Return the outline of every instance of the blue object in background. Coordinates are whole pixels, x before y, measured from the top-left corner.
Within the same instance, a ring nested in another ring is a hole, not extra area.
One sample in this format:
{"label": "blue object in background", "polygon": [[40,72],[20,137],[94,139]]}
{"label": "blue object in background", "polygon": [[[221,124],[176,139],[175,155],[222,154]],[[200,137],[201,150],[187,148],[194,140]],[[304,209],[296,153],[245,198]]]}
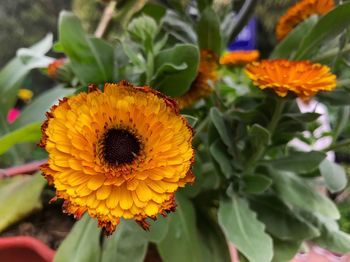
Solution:
{"label": "blue object in background", "polygon": [[256,49],[256,19],[254,16],[249,22],[242,30],[238,35],[235,40],[230,43],[228,47],[229,52],[230,51],[241,50],[251,50]]}

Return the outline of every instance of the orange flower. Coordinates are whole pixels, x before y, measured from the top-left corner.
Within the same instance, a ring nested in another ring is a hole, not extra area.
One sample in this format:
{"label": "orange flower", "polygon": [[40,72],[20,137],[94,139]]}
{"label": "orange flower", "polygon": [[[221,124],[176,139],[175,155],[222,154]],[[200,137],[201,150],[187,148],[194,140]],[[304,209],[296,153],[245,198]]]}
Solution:
{"label": "orange flower", "polygon": [[223,65],[236,65],[249,63],[255,61],[259,59],[260,54],[258,50],[251,50],[247,51],[241,50],[243,51],[238,51],[226,52],[220,59],[220,64]]}
{"label": "orange flower", "polygon": [[56,79],[58,76],[58,69],[63,66],[66,62],[67,61],[66,58],[60,58],[62,59],[57,59],[53,61],[53,62],[49,64],[47,70],[48,68],[48,74],[51,78]]}
{"label": "orange flower", "polygon": [[89,93],[82,93],[62,100],[59,104],[52,107],[42,127],[42,137],[40,146],[45,148],[49,154],[48,163],[43,165],[41,169],[49,183],[55,187],[57,197],[64,200],[64,211],[78,218],[86,211],[90,216],[98,219],[100,227],[104,228],[107,234],[112,234],[121,219],[133,219],[147,230],[149,226],[145,218],[155,219],[158,214],[166,215],[168,211],[175,211],[175,192],[186,184],[194,181],[194,177],[191,172],[191,167],[194,160],[194,151],[192,147],[192,130],[185,118],[180,115],[174,101],[149,87],[135,87],[124,80],[116,84],[105,84],[103,93],[96,87],[91,87]]}
{"label": "orange flower", "polygon": [[200,52],[200,62],[197,76],[192,83],[190,89],[186,93],[181,96],[174,98],[178,105],[180,109],[182,109],[190,106],[201,98],[209,96],[213,90],[213,85],[217,79],[217,71],[216,73],[217,65],[217,58],[215,54],[211,50],[207,49],[202,49]]}
{"label": "orange flower", "polygon": [[305,20],[312,15],[316,14],[317,15],[322,15],[330,11],[334,6],[334,0],[302,0],[297,3],[288,9],[284,15],[280,18],[277,24],[276,31],[276,36],[279,41],[281,40],[300,23]]}
{"label": "orange flower", "polygon": [[313,96],[320,91],[332,91],[336,86],[336,76],[330,72],[330,68],[327,66],[319,64],[313,64],[308,61],[290,61],[286,59],[276,59],[274,60],[263,60],[260,62],[254,62],[246,66],[246,73],[256,86],[262,89],[268,88],[272,88],[278,95],[283,97],[287,95],[288,91],[291,91],[297,94],[301,99],[306,100]]}

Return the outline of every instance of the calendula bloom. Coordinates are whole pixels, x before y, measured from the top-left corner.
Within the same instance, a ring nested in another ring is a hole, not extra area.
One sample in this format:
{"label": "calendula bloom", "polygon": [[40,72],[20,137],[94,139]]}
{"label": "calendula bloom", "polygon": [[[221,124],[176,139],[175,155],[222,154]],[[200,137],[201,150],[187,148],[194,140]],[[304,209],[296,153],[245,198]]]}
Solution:
{"label": "calendula bloom", "polygon": [[103,92],[96,88],[91,87],[89,93],[82,93],[60,101],[59,105],[53,106],[47,114],[47,119],[42,127],[42,139],[39,145],[46,149],[49,155],[48,163],[40,167],[45,177],[56,189],[56,197],[64,199],[64,210],[78,218],[86,211],[90,216],[98,219],[100,227],[104,228],[107,234],[111,234],[115,229],[121,218],[136,220],[143,228],[148,229],[147,217],[155,219],[158,214],[164,214],[175,210],[175,199],[174,195],[178,188],[195,180],[191,172],[191,168],[194,158],[194,151],[192,147],[192,130],[185,118],[180,115],[175,102],[149,87],[135,87],[125,81],[116,84],[106,84]]}
{"label": "calendula bloom", "polygon": [[334,0],[301,0],[287,10],[285,14],[280,18],[277,24],[276,31],[276,36],[278,40],[281,40],[300,23],[305,20],[312,15],[322,15],[330,11],[334,6]]}
{"label": "calendula bloom", "polygon": [[227,52],[222,55],[220,59],[220,64],[223,65],[241,65],[249,63],[258,60],[260,54],[258,50],[250,50],[244,51],[246,50],[241,50],[239,51],[235,51]]}
{"label": "calendula bloom", "polygon": [[320,91],[332,91],[336,86],[336,76],[330,72],[330,68],[327,66],[319,64],[314,64],[308,61],[291,61],[284,59],[276,59],[274,60],[263,60],[259,62],[254,62],[246,66],[246,73],[256,86],[262,89],[271,88],[280,96],[285,97],[289,91],[296,93],[302,100],[307,100]]}
{"label": "calendula bloom", "polygon": [[202,49],[200,52],[200,60],[198,72],[197,76],[191,85],[189,90],[181,96],[175,97],[175,101],[178,103],[180,109],[182,109],[190,106],[201,98],[209,96],[213,90],[213,85],[217,79],[217,58],[215,54],[211,50],[207,49]]}
{"label": "calendula bloom", "polygon": [[65,58],[60,58],[62,59],[57,59],[53,61],[53,62],[49,64],[47,70],[48,68],[48,74],[51,78],[56,79],[57,79],[58,75],[58,69],[62,67],[67,61],[67,59]]}

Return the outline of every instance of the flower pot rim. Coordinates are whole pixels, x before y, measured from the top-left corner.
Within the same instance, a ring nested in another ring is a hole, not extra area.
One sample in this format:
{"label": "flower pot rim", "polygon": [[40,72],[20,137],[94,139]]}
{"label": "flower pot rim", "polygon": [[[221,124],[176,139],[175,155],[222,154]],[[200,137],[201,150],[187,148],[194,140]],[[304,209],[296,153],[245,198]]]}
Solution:
{"label": "flower pot rim", "polygon": [[45,261],[52,261],[54,257],[55,253],[55,251],[50,248],[45,244],[41,241],[33,237],[27,236],[15,236],[13,237],[0,237],[0,251],[3,250],[14,248],[20,248],[30,250],[34,252],[39,256]]}

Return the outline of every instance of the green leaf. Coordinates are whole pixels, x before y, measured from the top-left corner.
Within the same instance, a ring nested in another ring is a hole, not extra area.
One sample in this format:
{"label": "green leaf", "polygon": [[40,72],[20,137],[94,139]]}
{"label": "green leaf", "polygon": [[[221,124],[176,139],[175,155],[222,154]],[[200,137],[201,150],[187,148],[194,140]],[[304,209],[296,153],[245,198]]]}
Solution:
{"label": "green leaf", "polygon": [[325,230],[321,237],[316,239],[313,239],[313,242],[323,248],[339,253],[346,253],[350,252],[350,235],[344,232],[340,231],[331,231]]}
{"label": "green leaf", "polygon": [[258,194],[262,193],[268,189],[272,184],[272,180],[269,178],[263,175],[256,174],[254,175],[247,175],[243,176],[242,181],[243,183],[242,190],[247,193],[252,194]]}
{"label": "green leaf", "polygon": [[29,142],[37,142],[40,140],[41,134],[41,123],[33,123],[25,126],[5,135],[1,137],[0,138],[0,155],[1,155],[14,145],[18,143]]}
{"label": "green leaf", "polygon": [[135,15],[144,14],[151,17],[158,23],[160,23],[161,20],[164,16],[166,12],[166,8],[158,4],[148,3]]}
{"label": "green leaf", "polygon": [[24,52],[34,53],[36,56],[26,60],[26,63],[23,62],[19,56],[11,60],[0,72],[0,113],[5,116],[10,108],[13,106],[17,98],[17,94],[18,90],[21,86],[24,79],[31,70],[35,68],[41,68],[46,67],[53,60],[47,59],[48,58],[43,59],[45,53],[51,48],[52,44],[52,34],[48,34],[46,37],[36,44],[29,48],[25,49],[20,49]]}
{"label": "green leaf", "polygon": [[197,26],[197,31],[199,47],[202,49],[209,49],[215,52],[219,57],[221,53],[221,40],[220,25],[220,21],[217,15],[211,7],[207,7],[201,14],[200,19]]}
{"label": "green leaf", "polygon": [[343,31],[350,26],[350,21],[349,17],[350,9],[350,3],[344,3],[337,6],[332,10],[328,13],[321,17],[315,26],[311,30],[309,34],[305,36],[299,47],[297,51],[294,59],[297,60],[305,59],[309,57],[311,53],[318,51],[318,46],[337,37]]}
{"label": "green leaf", "polygon": [[182,114],[183,117],[185,117],[190,126],[193,128],[195,127],[198,121],[198,118],[190,115]]}
{"label": "green leaf", "polygon": [[43,121],[45,118],[45,112],[49,110],[52,105],[58,102],[58,100],[66,96],[73,94],[75,90],[71,89],[64,88],[60,86],[57,86],[43,93],[39,96],[34,99],[32,103],[25,108],[21,113],[21,114],[11,126],[14,130],[34,122]]}
{"label": "green leaf", "polygon": [[300,242],[304,240],[311,239],[320,235],[320,233],[317,228],[313,226],[305,220],[296,216],[292,210],[286,205],[276,197],[271,195],[267,195],[263,196],[254,197],[249,199],[251,207],[257,214],[260,221],[264,223],[268,232],[273,236],[281,240],[286,240],[292,241],[291,240]]}
{"label": "green leaf", "polygon": [[345,106],[349,105],[350,97],[350,92],[340,88],[338,88],[330,92],[322,92],[317,95],[317,99],[321,102],[332,106]]}
{"label": "green leaf", "polygon": [[266,146],[270,143],[270,134],[268,130],[258,124],[255,124],[250,128],[249,133],[249,139],[252,143],[255,148],[257,148],[261,146],[261,145]]}
{"label": "green leaf", "polygon": [[322,176],[324,177],[325,183],[328,189],[333,193],[339,192],[345,188],[347,184],[347,177],[345,171],[343,167],[335,163],[330,161],[326,158],[320,165],[319,169]]}
{"label": "green leaf", "polygon": [[198,11],[199,10],[201,12],[207,8],[207,7],[211,7],[211,6],[213,2],[213,0],[197,0]]}
{"label": "green leaf", "polygon": [[170,218],[169,220],[168,217],[163,217],[162,215],[158,215],[156,220],[155,221],[150,219],[147,221],[150,225],[150,227],[149,231],[146,231],[139,226],[138,224],[131,220],[129,224],[128,222],[128,226],[133,229],[134,232],[140,237],[142,237],[147,240],[154,243],[158,243],[162,241],[168,232]]}
{"label": "green leaf", "polygon": [[[179,41],[183,43],[188,43],[195,44],[197,43],[197,39],[196,34],[192,29],[192,25],[184,21],[183,17],[181,17],[176,13],[168,9],[163,19],[163,28],[168,34],[172,36]],[[175,1],[178,2],[178,0]]]}
{"label": "green leaf", "polygon": [[306,219],[312,223],[317,227],[318,227],[321,232],[320,236],[311,240],[314,243],[324,248],[333,252],[340,253],[346,253],[350,252],[350,235],[346,233],[339,230],[339,226],[335,220],[319,215],[313,213],[305,212],[300,212],[299,214]]}
{"label": "green leaf", "polygon": [[98,227],[97,222],[85,214],[80,220],[75,223],[73,228],[69,234],[59,247],[54,258],[54,262],[63,262],[67,261],[76,262],[92,262],[99,261],[101,256],[100,237],[101,231]]}
{"label": "green leaf", "polygon": [[130,59],[131,63],[143,69],[144,70],[146,70],[145,65],[145,60],[142,55],[138,53],[130,47],[130,43],[123,41],[122,44],[122,46],[126,56]]}
{"label": "green leaf", "polygon": [[272,176],[276,192],[285,203],[293,205],[307,211],[318,213],[327,217],[337,219],[341,218],[338,210],[334,203],[326,196],[318,191],[314,188],[309,185],[310,180],[299,177],[292,173],[288,172],[276,171],[270,170],[270,175]]}
{"label": "green leaf", "polygon": [[197,72],[199,61],[199,54],[198,49],[196,46],[188,44],[179,44],[173,47],[159,52],[155,59],[155,68],[161,68],[165,64],[182,67],[185,63],[187,66],[186,70],[176,71],[153,80],[154,87],[167,95],[174,97],[179,96],[185,93],[190,87],[197,74]]}
{"label": "green leaf", "polygon": [[234,195],[229,199],[221,199],[218,214],[218,221],[228,239],[235,245],[237,249],[247,257],[250,262],[266,262],[271,261],[273,254],[273,249],[272,240],[269,235],[265,233],[265,226],[256,217],[256,213],[249,208],[247,201]]}
{"label": "green leaf", "polygon": [[213,217],[210,210],[205,210],[197,209],[197,216],[201,218],[197,222],[202,244],[202,250],[204,261],[213,262],[211,261],[222,262],[230,262],[231,260],[228,244],[227,240],[222,230],[215,219]]}
{"label": "green leaf", "polygon": [[72,69],[79,79],[85,84],[93,83],[97,84],[107,82],[113,80],[113,52],[113,48],[106,42],[100,39],[88,37],[83,30],[81,23],[75,15],[66,11],[62,11],[59,20],[59,41],[61,44],[72,65]]}
{"label": "green leaf", "polygon": [[220,136],[221,139],[228,148],[231,153],[232,151],[232,144],[231,137],[229,133],[229,130],[226,123],[223,115],[216,107],[212,107],[209,114],[211,120]]}
{"label": "green leaf", "polygon": [[301,245],[301,242],[293,241],[285,241],[277,239],[273,239],[274,251],[274,256],[272,262],[287,262],[291,261],[298,251]]}
{"label": "green leaf", "polygon": [[281,158],[274,160],[264,161],[263,163],[276,169],[281,170],[294,172],[299,173],[309,173],[317,169],[321,162],[325,159],[326,155],[325,153],[317,151],[311,151],[309,152],[294,152],[290,155],[286,157]]}
{"label": "green leaf", "polygon": [[7,228],[9,226],[22,219],[31,213],[35,209],[41,208],[41,194],[42,190],[46,183],[46,181],[40,174],[36,174],[31,176],[30,175],[20,176],[20,175],[13,177],[8,178],[4,178],[0,180],[0,199],[1,203],[0,214],[0,232]]}
{"label": "green leaf", "polygon": [[311,16],[311,17],[300,24],[283,39],[274,49],[270,55],[271,60],[272,59],[277,58],[290,58],[293,53],[300,44],[300,43],[304,38],[310,31],[317,21],[318,20],[316,16]]}
{"label": "green leaf", "polygon": [[202,255],[203,252],[200,247],[200,240],[196,225],[196,217],[192,203],[179,193],[176,196],[177,205],[176,212],[169,215],[168,218],[170,220],[169,225],[169,229],[165,237],[157,246],[162,259],[165,262],[191,261],[196,262],[200,262],[204,259]]}
{"label": "green leaf", "polygon": [[233,166],[232,168],[231,161],[232,161],[230,155],[228,155],[225,145],[219,140],[216,140],[210,147],[210,151],[211,155],[214,159],[219,165],[222,172],[226,178],[230,178],[234,173]]}
{"label": "green leaf", "polygon": [[[128,223],[129,221],[122,221],[112,236],[106,237],[104,239],[104,244],[102,254],[101,262],[112,262],[116,261],[121,262],[130,262],[128,261],[137,262],[143,262],[147,251],[148,242],[140,233],[139,231],[135,231],[133,226]],[[130,221],[133,225],[135,221]]]}
{"label": "green leaf", "polygon": [[301,122],[312,122],[316,120],[320,117],[321,114],[313,112],[307,112],[305,113],[288,113],[283,115],[286,117],[288,117]]}
{"label": "green leaf", "polygon": [[177,65],[169,63],[164,63],[158,68],[151,81],[151,86],[153,86],[153,83],[158,84],[155,82],[160,82],[165,78],[171,74],[178,73],[178,72],[186,70],[188,67],[186,63],[184,63]]}

